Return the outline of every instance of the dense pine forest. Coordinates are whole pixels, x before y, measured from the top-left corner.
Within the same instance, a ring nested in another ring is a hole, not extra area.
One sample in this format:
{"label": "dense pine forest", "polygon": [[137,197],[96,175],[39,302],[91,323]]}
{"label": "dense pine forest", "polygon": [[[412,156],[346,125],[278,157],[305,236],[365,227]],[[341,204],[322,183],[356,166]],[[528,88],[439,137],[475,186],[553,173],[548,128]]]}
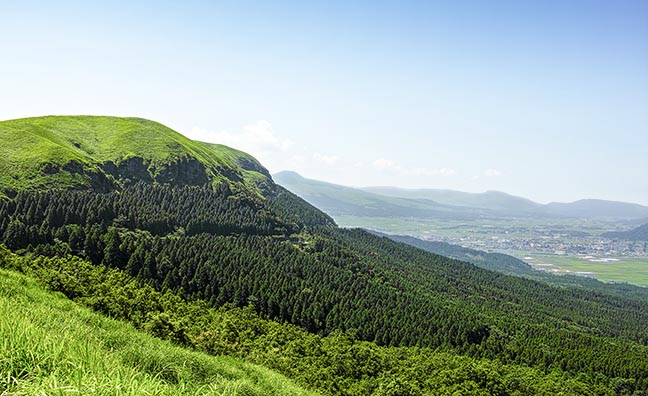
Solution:
{"label": "dense pine forest", "polygon": [[[212,354],[240,357],[283,373],[304,386],[325,395],[507,395],[642,395],[632,380],[598,375],[570,374],[560,370],[501,363],[500,359],[472,358],[429,348],[409,347],[381,347],[371,342],[358,340],[356,331],[334,331],[327,336],[313,334],[298,326],[262,319],[250,304],[241,309],[227,303],[216,310],[201,300],[188,301],[182,295],[168,290],[161,292],[117,269],[92,264],[77,257],[19,257],[0,246],[0,267],[25,273],[37,279],[46,287],[107,316],[129,322],[142,331],[181,346]],[[197,373],[186,371],[187,361],[170,361],[165,355],[161,383],[176,389],[188,374],[200,383],[209,380],[199,362],[188,360]],[[0,384],[11,390],[21,385],[12,379],[19,367],[0,365],[7,375]],[[124,387],[126,391],[146,385],[139,382]],[[266,390],[284,394],[262,382],[254,387],[266,386]],[[177,360],[187,359],[176,352],[170,355]],[[246,389],[242,394],[259,394]],[[154,366],[146,369],[157,373]],[[121,333],[112,337],[125,337]],[[165,354],[171,353],[166,346]]]}
{"label": "dense pine forest", "polygon": [[574,289],[558,289],[532,281],[491,273],[465,263],[426,253],[359,230],[343,230],[331,226],[330,220],[313,209],[307,224],[286,220],[272,207],[283,207],[283,212],[299,199],[284,190],[266,206],[235,196],[225,189],[213,191],[195,187],[173,187],[139,183],[104,195],[87,191],[58,191],[20,194],[0,206],[3,242],[11,249],[49,257],[80,256],[97,265],[119,269],[158,290],[177,291],[190,300],[204,300],[214,308],[229,303],[239,307],[251,306],[264,317],[297,325],[313,333],[325,335],[335,331],[352,331],[356,339],[371,341],[384,346],[412,346],[441,349],[475,357],[497,358],[504,363],[516,363],[534,367],[633,379],[643,388],[648,366],[646,358],[648,335],[640,323],[648,323],[648,307],[645,302]]}
{"label": "dense pine forest", "polygon": [[[195,168],[205,172],[205,183],[184,182],[181,177],[155,179],[154,175],[178,175],[171,164],[160,174],[160,163],[129,173],[128,166],[106,178],[112,184],[107,188],[84,183],[81,170],[70,186],[21,188],[14,180],[0,203],[1,266],[39,279],[45,286],[106,315],[130,322],[137,328],[181,345],[214,354],[234,355],[278,370],[307,388],[330,395],[507,394],[645,394],[648,386],[648,302],[638,297],[584,288],[562,287],[488,271],[468,263],[443,257],[361,230],[337,228],[331,218],[271,181],[251,159],[227,157],[230,168],[214,160],[213,170],[207,166]],[[52,169],[45,166],[37,176],[44,179]],[[143,158],[141,164],[161,160]],[[142,178],[142,170],[153,174]]]}

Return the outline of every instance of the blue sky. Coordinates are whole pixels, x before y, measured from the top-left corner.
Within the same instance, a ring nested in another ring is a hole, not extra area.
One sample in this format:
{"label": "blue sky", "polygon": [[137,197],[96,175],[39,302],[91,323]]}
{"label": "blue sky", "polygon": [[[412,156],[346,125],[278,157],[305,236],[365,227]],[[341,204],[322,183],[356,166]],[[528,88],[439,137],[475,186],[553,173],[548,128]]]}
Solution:
{"label": "blue sky", "polygon": [[543,202],[596,198],[622,200],[648,204],[648,1],[383,1],[261,2],[247,1],[179,2],[40,2],[0,0],[0,119],[51,114],[94,114],[139,116],[157,120],[193,138],[227,144],[253,153],[273,172],[289,168],[309,177],[355,186],[384,185],[457,189],[467,191],[501,190]]}

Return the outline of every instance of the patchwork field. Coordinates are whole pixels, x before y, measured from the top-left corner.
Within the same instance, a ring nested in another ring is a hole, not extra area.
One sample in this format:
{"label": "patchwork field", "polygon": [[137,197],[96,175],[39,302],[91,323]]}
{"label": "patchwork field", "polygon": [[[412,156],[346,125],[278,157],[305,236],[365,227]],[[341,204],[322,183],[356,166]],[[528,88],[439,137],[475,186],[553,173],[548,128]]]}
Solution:
{"label": "patchwork field", "polygon": [[558,273],[568,273],[586,276],[591,276],[604,281],[628,282],[630,283],[648,286],[648,258],[604,257],[585,256],[568,257],[564,256],[526,256],[522,258],[537,269]]}
{"label": "patchwork field", "polygon": [[445,242],[483,251],[509,254],[524,260],[538,269],[560,274],[565,273],[594,277],[603,281],[627,282],[639,285],[648,285],[648,243],[634,241],[612,240],[601,236],[605,231],[620,227],[619,223],[610,222],[566,219],[484,219],[468,221],[388,217],[335,216],[336,223],[344,227],[362,227],[389,233],[415,236],[420,238]]}

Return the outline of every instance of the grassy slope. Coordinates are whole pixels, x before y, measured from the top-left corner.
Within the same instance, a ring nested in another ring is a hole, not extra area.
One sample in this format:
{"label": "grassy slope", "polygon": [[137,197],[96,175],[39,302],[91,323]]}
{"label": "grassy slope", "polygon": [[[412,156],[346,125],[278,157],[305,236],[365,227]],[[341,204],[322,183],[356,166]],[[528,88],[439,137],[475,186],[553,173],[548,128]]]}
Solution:
{"label": "grassy slope", "polygon": [[69,186],[88,183],[80,177],[73,179],[65,172],[44,176],[43,171],[44,164],[49,163],[61,166],[71,161],[76,161],[91,171],[98,171],[98,165],[110,161],[117,163],[136,156],[151,164],[166,164],[182,158],[195,158],[205,165],[214,181],[223,180],[218,169],[233,169],[242,175],[246,182],[267,179],[263,173],[240,168],[239,163],[243,160],[264,169],[253,157],[225,146],[194,141],[156,122],[138,118],[125,118],[101,116],[48,116],[4,121],[0,122],[0,137],[4,143],[0,146],[0,185],[16,190],[47,186]]}
{"label": "grassy slope", "polygon": [[313,394],[299,388],[286,378],[267,369],[227,357],[215,357],[186,350],[138,332],[130,325],[106,318],[81,307],[59,295],[45,291],[29,278],[11,271],[0,270],[0,388],[12,394],[63,394],[78,393],[86,395],[258,395],[300,395]]}

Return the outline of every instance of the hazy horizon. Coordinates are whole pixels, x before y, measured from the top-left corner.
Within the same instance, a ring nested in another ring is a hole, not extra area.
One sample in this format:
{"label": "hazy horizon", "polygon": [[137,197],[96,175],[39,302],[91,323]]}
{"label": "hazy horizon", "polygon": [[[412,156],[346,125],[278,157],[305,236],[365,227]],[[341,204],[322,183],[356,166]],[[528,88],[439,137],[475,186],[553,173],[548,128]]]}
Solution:
{"label": "hazy horizon", "polygon": [[[524,198],[539,204],[558,203],[568,203],[580,200],[594,199],[598,199],[600,198],[587,197],[583,197],[570,201],[559,201],[555,200],[547,201],[540,201],[526,196],[514,194],[506,191],[498,190],[468,191],[449,189],[429,187],[410,188],[391,185],[346,185],[327,180],[322,180],[307,176],[293,170],[284,170],[272,173],[273,178],[277,174],[283,172],[294,172],[307,179],[315,180],[321,182],[359,189],[382,188],[398,188],[398,189],[414,191],[419,190],[438,190],[457,191],[478,194],[490,192],[498,192],[503,193],[521,198]],[[624,201],[618,201],[623,202],[648,206],[640,202]]]}
{"label": "hazy horizon", "polygon": [[30,1],[0,5],[0,42],[8,61],[0,63],[0,119],[56,114],[83,114],[137,116],[156,120],[192,138],[229,145],[254,155],[273,173],[290,169],[306,177],[342,185],[448,189],[471,192],[501,191],[542,203],[590,198],[648,204],[648,34],[648,3],[641,1],[604,1],[523,3],[506,1],[433,4],[426,2],[248,2],[244,3],[159,2],[94,4],[68,1],[53,3]]}

